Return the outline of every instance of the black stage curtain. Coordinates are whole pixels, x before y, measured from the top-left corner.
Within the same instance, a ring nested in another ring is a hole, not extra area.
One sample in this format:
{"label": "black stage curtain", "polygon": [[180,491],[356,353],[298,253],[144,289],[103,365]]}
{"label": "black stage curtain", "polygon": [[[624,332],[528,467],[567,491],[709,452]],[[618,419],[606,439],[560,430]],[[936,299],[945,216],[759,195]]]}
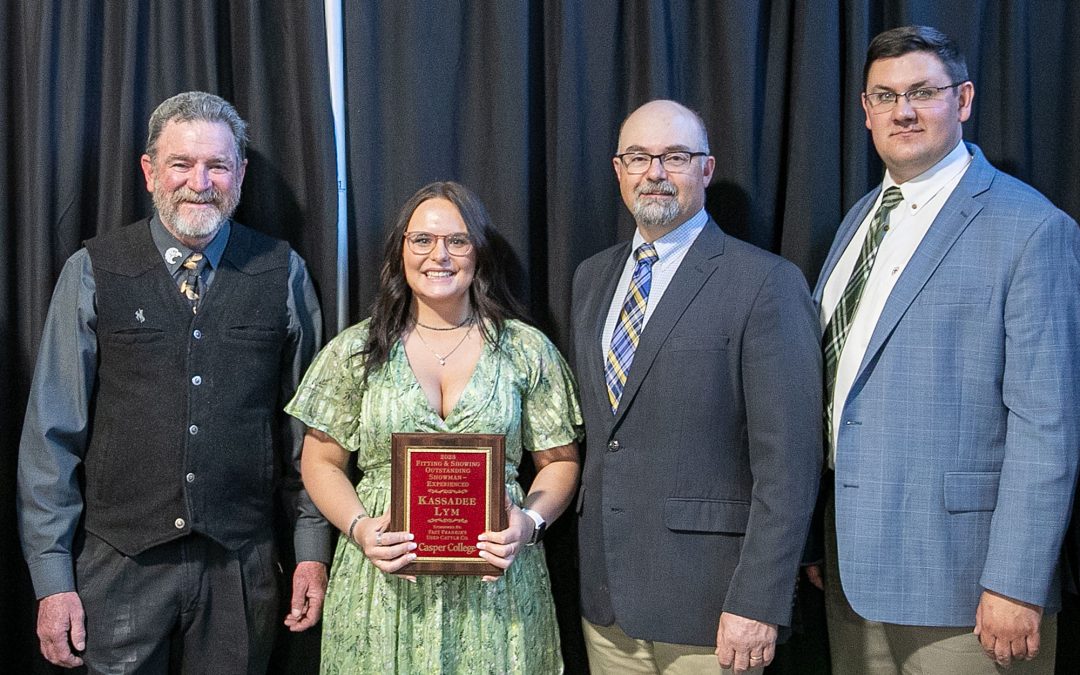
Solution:
{"label": "black stage curtain", "polygon": [[[1080,97],[1073,95],[1080,84],[1080,4],[1062,0],[1025,3],[993,0],[849,0],[842,3],[787,0],[611,0],[577,1],[345,0],[344,9],[346,70],[350,321],[366,317],[376,286],[383,237],[407,196],[431,179],[459,179],[480,193],[507,242],[505,260],[538,323],[566,348],[571,274],[580,260],[630,235],[633,227],[621,204],[611,166],[619,121],[648,98],[673,97],[700,111],[709,129],[719,174],[708,194],[708,209],[727,231],[794,260],[813,283],[841,216],[882,175],[858,106],[863,57],[869,38],[884,28],[913,23],[934,24],[955,38],[967,55],[976,93],[974,117],[964,130],[999,167],[1036,186],[1075,218],[1080,218]],[[198,87],[232,100],[251,125],[253,142],[240,220],[290,240],[306,258],[319,286],[328,326],[334,312],[336,197],[322,2],[179,0],[173,3],[12,0],[0,4],[0,71],[6,76],[0,90],[0,310],[5,346],[0,393],[0,575],[11,582],[0,587],[0,629],[17,673],[42,669],[33,632],[34,606],[14,531],[14,477],[18,433],[48,299],[61,265],[84,238],[144,215],[150,206],[137,169],[149,111],[169,94]],[[565,521],[552,532],[549,558],[558,598],[568,672],[585,672],[577,622],[573,533]],[[783,650],[772,672],[825,673],[819,597],[803,588],[799,615],[805,631]],[[313,654],[294,650],[275,665],[279,672],[309,672]],[[1061,673],[1078,661],[1063,650]]]}

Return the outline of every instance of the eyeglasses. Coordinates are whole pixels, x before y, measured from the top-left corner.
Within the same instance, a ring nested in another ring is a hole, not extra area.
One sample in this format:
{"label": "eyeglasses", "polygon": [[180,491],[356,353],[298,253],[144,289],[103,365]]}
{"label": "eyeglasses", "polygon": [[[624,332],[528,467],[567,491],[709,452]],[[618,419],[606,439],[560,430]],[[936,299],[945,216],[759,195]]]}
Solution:
{"label": "eyeglasses", "polygon": [[640,152],[631,152],[615,155],[623,164],[629,174],[637,175],[648,172],[654,159],[658,159],[664,170],[670,173],[686,173],[690,168],[693,157],[707,156],[708,152],[698,152],[676,151],[659,154],[652,154]]}
{"label": "eyeglasses", "polygon": [[898,103],[901,97],[906,98],[910,106],[915,109],[921,109],[935,106],[942,98],[941,93],[946,90],[959,86],[965,82],[957,82],[939,87],[918,87],[902,93],[888,91],[868,93],[863,93],[863,97],[867,102],[873,114],[882,114],[892,111]]}
{"label": "eyeglasses", "polygon": [[418,231],[404,233],[404,238],[412,253],[419,255],[428,255],[434,250],[439,240],[443,240],[448,253],[455,256],[467,256],[473,249],[473,243],[468,233],[456,233],[445,235],[437,235],[427,232]]}

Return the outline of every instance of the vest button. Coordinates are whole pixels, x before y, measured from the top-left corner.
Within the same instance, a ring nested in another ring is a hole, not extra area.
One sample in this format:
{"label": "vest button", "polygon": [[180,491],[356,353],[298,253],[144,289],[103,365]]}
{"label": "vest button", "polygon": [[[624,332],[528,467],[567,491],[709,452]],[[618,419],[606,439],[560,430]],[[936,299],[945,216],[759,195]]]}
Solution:
{"label": "vest button", "polygon": [[199,431],[199,430],[198,426],[193,424],[194,425],[189,426],[189,433],[192,435],[196,435]]}
{"label": "vest button", "polygon": [[185,477],[186,481],[190,483],[194,482],[195,478],[195,474],[193,473],[187,473]]}
{"label": "vest button", "polygon": [[608,450],[611,452],[618,452],[620,448],[620,442],[616,439],[612,439],[608,444]]}
{"label": "vest button", "polygon": [[203,334],[201,330],[197,329],[196,328],[193,332],[193,337],[198,340],[202,338]]}
{"label": "vest button", "polygon": [[191,380],[192,384],[196,386],[200,385],[202,384],[202,380],[201,376],[197,375],[196,375],[191,378]]}
{"label": "vest button", "polygon": [[186,525],[186,521],[182,518],[177,518],[174,522],[175,527],[178,529],[183,529]]}

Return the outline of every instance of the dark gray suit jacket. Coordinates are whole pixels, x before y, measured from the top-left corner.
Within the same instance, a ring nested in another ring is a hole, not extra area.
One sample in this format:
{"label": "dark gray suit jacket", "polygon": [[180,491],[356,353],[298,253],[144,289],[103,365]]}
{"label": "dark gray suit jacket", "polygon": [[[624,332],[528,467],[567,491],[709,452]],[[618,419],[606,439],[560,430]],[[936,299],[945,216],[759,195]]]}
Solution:
{"label": "dark gray suit jacket", "polygon": [[726,235],[710,220],[687,254],[642,333],[617,414],[612,416],[606,393],[601,341],[603,323],[619,278],[630,251],[628,242],[606,250],[581,263],[573,280],[573,356],[588,439],[578,503],[582,609],[585,619],[600,626],[616,622],[631,637],[683,644],[714,645],[721,611],[782,625],[790,623],[794,581],[817,490],[822,452],[821,371],[818,322],[804,277],[794,264]]}

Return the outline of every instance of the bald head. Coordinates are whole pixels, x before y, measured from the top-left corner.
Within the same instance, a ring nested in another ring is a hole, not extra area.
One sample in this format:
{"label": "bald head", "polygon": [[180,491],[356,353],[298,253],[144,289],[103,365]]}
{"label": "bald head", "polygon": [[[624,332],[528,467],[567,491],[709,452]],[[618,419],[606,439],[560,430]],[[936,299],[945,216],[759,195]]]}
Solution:
{"label": "bald head", "polygon": [[[675,101],[657,100],[642,105],[628,116],[620,129],[617,155],[613,161],[624,202],[633,215],[639,231],[646,240],[651,242],[678,227],[704,208],[706,187],[711,180],[716,160],[708,154],[708,141],[704,123],[696,113]],[[627,153],[641,153],[654,156],[645,173],[637,173],[641,169],[629,168],[621,157]],[[658,158],[669,153],[693,153],[688,164],[684,158],[679,164]]]}
{"label": "bald head", "polygon": [[704,122],[697,113],[677,102],[669,100],[658,99],[646,103],[636,109],[625,119],[620,127],[619,142],[619,153],[625,152],[626,145],[624,141],[625,135],[628,125],[638,125],[642,123],[654,127],[658,126],[663,127],[675,124],[686,125],[696,130],[698,136],[694,150],[709,152],[709,147],[707,133]]}

